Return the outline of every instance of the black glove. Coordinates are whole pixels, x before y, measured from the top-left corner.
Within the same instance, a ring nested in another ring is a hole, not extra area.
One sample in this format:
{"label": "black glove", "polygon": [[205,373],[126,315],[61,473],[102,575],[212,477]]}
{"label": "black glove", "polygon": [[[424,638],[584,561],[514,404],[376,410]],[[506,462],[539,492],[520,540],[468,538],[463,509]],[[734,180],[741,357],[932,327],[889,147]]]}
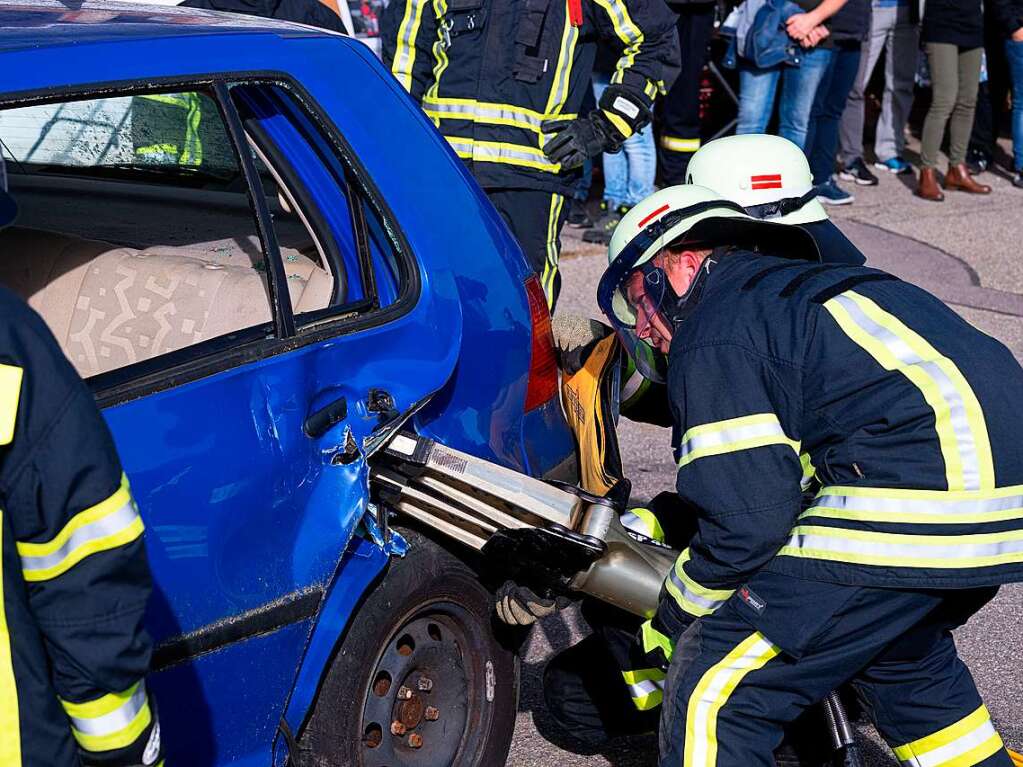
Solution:
{"label": "black glove", "polygon": [[620,150],[625,139],[615,128],[601,110],[597,109],[586,115],[573,120],[554,120],[544,121],[541,125],[541,130],[546,134],[557,134],[544,145],[544,153],[553,163],[558,163],[565,169],[581,166],[586,160],[603,152],[615,153]]}
{"label": "black glove", "polygon": [[498,590],[495,596],[495,607],[499,618],[506,624],[524,626],[533,624],[537,620],[552,614],[566,605],[568,600],[555,597],[540,597],[528,587],[519,585],[512,581],[506,581]]}

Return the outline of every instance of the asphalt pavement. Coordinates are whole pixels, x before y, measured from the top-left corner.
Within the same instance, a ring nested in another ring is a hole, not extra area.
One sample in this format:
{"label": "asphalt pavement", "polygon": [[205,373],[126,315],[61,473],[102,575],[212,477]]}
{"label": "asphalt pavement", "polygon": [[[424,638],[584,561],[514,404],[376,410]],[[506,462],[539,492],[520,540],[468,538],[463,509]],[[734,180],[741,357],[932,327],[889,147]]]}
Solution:
{"label": "asphalt pavement", "polygon": [[[1023,361],[1023,191],[1013,189],[1005,178],[988,172],[980,179],[995,188],[988,199],[951,191],[943,203],[930,203],[911,196],[907,178],[883,174],[880,186],[849,188],[857,196],[854,205],[832,209],[833,219],[867,255],[869,263],[922,286],[947,302],[969,322],[1002,341]],[[595,753],[586,753],[557,731],[546,712],[542,692],[542,669],[554,654],[581,639],[589,630],[577,612],[568,610],[534,628],[524,654],[522,691],[512,750],[507,764],[513,767],[638,767],[656,764],[656,741],[650,736],[619,740]],[[998,729],[1009,746],[1023,751],[1023,585],[1002,588],[998,597],[955,634],[960,653],[970,667]],[[634,486],[634,498],[644,499],[673,486],[674,470],[668,430],[623,421],[619,429],[626,471]],[[557,311],[598,316],[594,300],[596,284],[606,264],[606,249],[581,242],[578,231],[564,230],[562,264],[563,290]],[[864,724],[856,727],[869,767],[898,764],[871,727]]]}

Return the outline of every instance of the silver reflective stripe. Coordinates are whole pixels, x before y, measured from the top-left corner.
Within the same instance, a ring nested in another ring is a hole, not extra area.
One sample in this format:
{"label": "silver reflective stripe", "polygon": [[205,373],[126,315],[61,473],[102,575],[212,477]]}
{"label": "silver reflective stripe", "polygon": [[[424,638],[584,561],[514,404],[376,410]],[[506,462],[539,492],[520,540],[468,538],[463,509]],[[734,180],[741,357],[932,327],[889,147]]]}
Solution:
{"label": "silver reflective stripe", "polygon": [[104,736],[112,734],[124,729],[130,725],[142,710],[147,701],[146,689],[144,682],[140,682],[132,696],[119,707],[113,711],[104,715],[92,718],[69,717],[75,730],[83,734],[93,736]]}
{"label": "silver reflective stripe", "polygon": [[645,680],[634,684],[628,684],[629,693],[631,698],[636,699],[643,698],[656,692],[663,690],[664,682],[662,681]]}
{"label": "silver reflective stripe", "polygon": [[621,390],[620,397],[621,402],[628,402],[639,390],[645,379],[637,370],[627,380]]}
{"label": "silver reflective stripe", "polygon": [[669,577],[671,581],[683,596],[684,599],[691,602],[696,605],[712,612],[717,610],[727,599],[718,600],[705,597],[698,594],[687,588],[684,582],[678,575],[674,567],[669,572]]}
{"label": "silver reflective stripe", "polygon": [[[914,767],[940,767],[969,752],[996,736],[996,731],[989,719],[975,729],[967,733],[946,745],[902,761],[902,764]],[[975,764],[982,759],[975,761],[970,760],[964,763]]]}
{"label": "silver reflective stripe", "polygon": [[620,522],[624,527],[648,538],[654,537],[653,532],[641,517],[632,512],[625,512],[620,515]]}
{"label": "silver reflective stripe", "polygon": [[691,437],[680,446],[680,461],[693,452],[714,448],[766,436],[778,436],[788,440],[779,422],[775,421],[728,428]]}
{"label": "silver reflective stripe", "polygon": [[129,501],[115,511],[77,529],[60,548],[46,555],[34,555],[21,553],[22,568],[26,572],[49,569],[58,565],[77,549],[93,541],[114,535],[133,524],[139,517],[134,501]]}
{"label": "silver reflective stripe", "polygon": [[471,120],[481,119],[502,120],[526,123],[538,130],[543,120],[535,116],[523,112],[506,109],[496,105],[486,105],[477,104],[471,105],[446,103],[429,100],[425,103],[431,111],[457,116],[461,116]]}
{"label": "silver reflective stripe", "polygon": [[578,30],[570,21],[566,14],[565,23],[568,27],[563,37],[562,45],[559,56],[558,69],[555,75],[550,95],[548,99],[548,111],[557,111],[561,109],[567,97],[570,78],[570,74],[574,59],[574,50],[578,36]]}
{"label": "silver reflective stripe", "polygon": [[[939,538],[940,542],[914,542],[907,540],[915,536],[900,534],[870,533],[863,537],[842,537],[842,529],[834,528],[839,535],[824,535],[814,532],[802,532],[797,526],[788,543],[789,548],[855,556],[855,561],[870,564],[873,559],[879,564],[890,564],[896,566],[957,567],[982,566],[998,562],[968,562],[962,560],[988,560],[1023,553],[1023,531],[1001,534],[946,536],[926,536],[932,541]],[[970,543],[971,539],[992,537],[992,535],[1005,536],[1000,540]],[[917,563],[924,558],[926,563]]]}
{"label": "silver reflective stripe", "polygon": [[[815,499],[813,507],[804,512],[804,516],[812,516],[814,508],[847,510],[854,512],[862,512],[865,517],[873,521],[884,521],[884,514],[894,514],[947,517],[947,523],[957,523],[957,517],[990,514],[1008,511],[1019,511],[1019,517],[1023,517],[1023,495],[1014,495],[998,498],[959,499],[874,497],[866,496],[851,496],[826,492]],[[1007,518],[1000,514],[1001,519]]]}
{"label": "silver reflective stripe", "polygon": [[955,384],[934,361],[925,361],[902,339],[867,316],[856,302],[848,296],[842,294],[832,299],[842,307],[862,330],[884,345],[893,356],[903,365],[916,367],[927,375],[939,391],[949,410],[950,423],[956,438],[956,450],[961,460],[964,488],[968,490],[981,489],[980,470],[974,437],[967,415],[965,402]]}
{"label": "silver reflective stripe", "polygon": [[423,8],[427,4],[426,0],[408,0],[403,20],[399,30],[397,50],[395,59],[392,65],[392,72],[407,90],[411,91],[412,73],[412,68],[416,50],[414,39],[419,30]]}
{"label": "silver reflective stripe", "polygon": [[542,154],[518,150],[505,146],[493,146],[476,143],[473,148],[474,157],[483,157],[500,160],[501,159],[516,159],[534,163],[540,162],[541,163],[550,164]]}

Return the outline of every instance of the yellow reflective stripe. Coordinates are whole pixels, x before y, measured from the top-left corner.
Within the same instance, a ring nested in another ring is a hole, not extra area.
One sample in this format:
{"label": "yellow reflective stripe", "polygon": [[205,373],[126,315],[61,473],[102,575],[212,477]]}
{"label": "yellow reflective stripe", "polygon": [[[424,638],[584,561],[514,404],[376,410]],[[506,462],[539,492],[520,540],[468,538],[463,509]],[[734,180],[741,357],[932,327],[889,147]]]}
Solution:
{"label": "yellow reflective stripe", "polygon": [[653,628],[651,620],[646,620],[641,626],[641,634],[644,652],[649,653],[659,648],[662,652],[667,660],[670,661],[672,657],[674,649],[674,645],[670,637]]}
{"label": "yellow reflective stripe", "polygon": [[479,101],[473,99],[432,96],[423,99],[423,105],[454,108],[447,110],[451,116],[457,116],[463,119],[472,119],[474,115],[480,114],[484,116],[477,121],[486,121],[486,112],[503,112],[511,114],[513,118],[531,126],[537,126],[545,120],[557,118],[562,119],[575,119],[578,115],[574,113],[559,114],[553,112],[543,113],[516,105],[503,103]]}
{"label": "yellow reflective stripe", "polygon": [[531,168],[545,172],[558,173],[561,165],[550,163],[542,152],[536,148],[504,142],[476,141],[460,137],[445,136],[460,157],[471,159],[475,162],[491,162]]}
{"label": "yellow reflective stripe", "polygon": [[978,709],[957,722],[925,737],[893,749],[896,756],[906,767],[969,767],[982,761],[1003,748],[1002,741],[992,725],[987,708],[982,704]]}
{"label": "yellow reflective stripe", "polygon": [[653,668],[630,671],[623,671],[622,675],[634,705],[639,710],[643,711],[653,709],[661,704],[663,696],[663,685],[666,675],[662,670]]}
{"label": "yellow reflective stripe", "polygon": [[761,668],[780,653],[780,648],[774,645],[759,632],[754,632],[722,659],[703,674],[689,699],[687,710],[683,767],[715,767],[717,759],[717,721],[720,710],[746,675],[755,670]]}
{"label": "yellow reflective stripe", "polygon": [[74,703],[60,699],[61,704],[71,721],[72,733],[80,746],[87,751],[108,751],[127,747],[136,741],[153,720],[144,683],[140,681],[124,692],[107,694],[95,700],[82,703]]}
{"label": "yellow reflective stripe", "polygon": [[626,139],[632,135],[633,131],[630,125],[622,118],[618,115],[607,110],[601,110],[607,118]]}
{"label": "yellow reflective stripe", "polygon": [[670,151],[685,153],[692,153],[697,151],[701,146],[701,138],[683,138],[662,134],[659,142],[661,147]]}
{"label": "yellow reflective stripe", "polygon": [[689,576],[685,571],[684,566],[691,558],[690,548],[686,548],[679,556],[664,582],[666,589],[682,610],[694,616],[701,617],[712,614],[726,602],[734,593],[734,589],[710,589],[700,584]]}
{"label": "yellow reflective stripe", "polygon": [[546,245],[546,257],[541,282],[549,308],[553,307],[555,277],[559,268],[558,233],[557,227],[564,201],[564,197],[557,194],[552,194],[548,221]]}
{"label": "yellow reflective stripe", "polygon": [[[635,531],[645,536],[659,542],[664,542],[664,532],[655,514],[648,509],[639,507],[629,509],[621,515],[623,525],[631,529],[642,528]],[[630,514],[635,520],[638,524],[633,523]]]}
{"label": "yellow reflective stripe", "polygon": [[23,577],[28,581],[39,581],[51,579],[65,572],[89,555],[118,547],[136,539],[142,534],[144,527],[131,496],[127,478],[123,473],[120,487],[107,499],[78,513],[49,541],[42,543],[17,542],[16,546],[22,562]]}
{"label": "yellow reflective stripe", "polygon": [[611,84],[618,84],[622,82],[624,77],[624,71],[634,65],[636,56],[640,49],[644,40],[643,33],[632,21],[625,3],[621,0],[596,0],[597,4],[603,8],[611,20],[616,34],[624,44],[623,54],[616,64],[616,70],[611,79]]}
{"label": "yellow reflective stripe", "polygon": [[679,450],[679,469],[700,458],[775,444],[788,445],[799,455],[799,442],[791,439],[786,436],[776,415],[772,413],[762,413],[694,426],[686,431],[681,440]]}
{"label": "yellow reflective stripe", "polygon": [[427,0],[407,0],[404,14],[398,30],[395,55],[391,68],[392,73],[406,90],[411,92],[416,53],[416,39],[421,24],[423,10],[427,4]]}
{"label": "yellow reflective stripe", "polygon": [[574,50],[578,40],[579,30],[571,24],[568,6],[569,0],[565,0],[566,8],[564,18],[564,25],[557,63],[550,92],[546,104],[545,111],[550,115],[559,115],[567,99],[571,78],[571,73],[574,62]]}
{"label": "yellow reflective stripe", "polygon": [[657,85],[653,81],[647,80],[647,81],[644,87],[644,91],[645,95],[652,100],[654,100],[658,94],[658,89]]}
{"label": "yellow reflective stripe", "polygon": [[849,338],[874,358],[884,369],[901,373],[918,388],[935,415],[935,427],[946,470],[948,490],[969,490],[994,488],[994,470],[990,444],[983,413],[977,398],[962,373],[951,360],[941,354],[925,339],[868,298],[853,291],[847,291],[825,302],[824,306]]}
{"label": "yellow reflective stripe", "polygon": [[805,491],[810,485],[815,475],[815,468],[812,463],[811,457],[809,453],[801,453],[799,457],[802,471],[801,482],[801,488]]}
{"label": "yellow reflective stripe", "polygon": [[[444,16],[447,10],[447,0],[434,0],[433,6],[435,18],[438,19],[437,32],[437,39],[432,48],[435,61],[433,72],[433,80],[425,95],[424,105],[428,99],[437,97],[441,78],[449,63],[446,53],[446,47],[440,21]],[[439,118],[435,118],[434,121],[439,125]]]}
{"label": "yellow reflective stripe", "polygon": [[3,596],[6,592],[3,581],[4,572],[2,539],[3,535],[3,511],[0,509],[0,767],[18,767],[22,764],[20,734],[19,705],[13,667],[10,637],[8,630]]}
{"label": "yellow reflective stripe", "polygon": [[0,364],[0,445],[10,444],[13,440],[15,427],[17,419],[23,375],[23,368],[14,365]]}
{"label": "yellow reflective stripe", "polygon": [[779,550],[778,555],[880,566],[937,568],[946,569],[984,567],[1023,562],[1023,530],[994,533],[943,536],[887,533],[810,525],[797,525],[792,531],[788,544]]}

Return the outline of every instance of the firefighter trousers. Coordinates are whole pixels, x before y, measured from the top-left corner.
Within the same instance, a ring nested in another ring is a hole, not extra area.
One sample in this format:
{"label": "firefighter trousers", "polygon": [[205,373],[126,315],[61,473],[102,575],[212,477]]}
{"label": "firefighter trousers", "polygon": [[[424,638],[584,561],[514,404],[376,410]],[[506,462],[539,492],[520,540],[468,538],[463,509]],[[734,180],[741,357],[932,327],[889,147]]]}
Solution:
{"label": "firefighter trousers", "polygon": [[660,767],[773,767],[772,753],[781,741],[785,727],[831,691],[850,681],[877,728],[905,767],[1011,767],[1011,762],[965,665],[958,656],[951,632],[994,595],[994,589],[951,591],[913,591],[824,584],[761,571],[715,613],[692,624],[678,642],[666,682],[660,732]]}
{"label": "firefighter trousers", "polygon": [[529,264],[540,280],[550,309],[553,314],[560,288],[561,279],[559,271],[560,246],[560,234],[568,215],[568,208],[563,195],[546,191],[527,189],[486,189],[487,195],[509,227],[519,244]]}

